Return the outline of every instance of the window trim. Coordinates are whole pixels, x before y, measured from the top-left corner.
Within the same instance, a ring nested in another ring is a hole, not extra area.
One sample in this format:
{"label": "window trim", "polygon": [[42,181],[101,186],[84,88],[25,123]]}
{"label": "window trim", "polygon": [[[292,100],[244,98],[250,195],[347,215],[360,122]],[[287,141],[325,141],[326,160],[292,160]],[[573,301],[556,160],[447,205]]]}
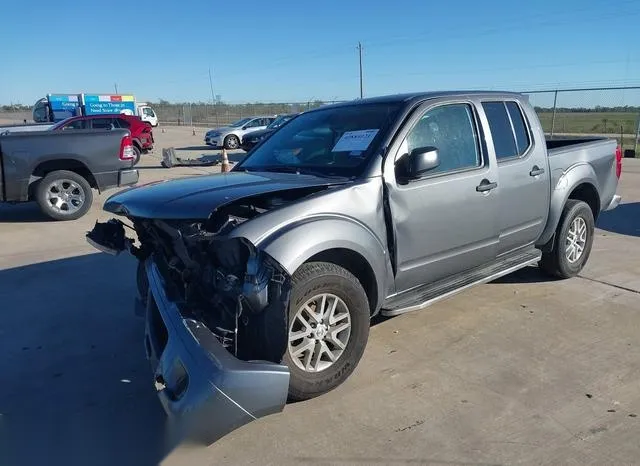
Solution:
{"label": "window trim", "polygon": [[462,104],[470,107],[475,138],[480,160],[480,165],[472,167],[463,168],[428,174],[409,180],[404,180],[395,176],[396,182],[403,181],[399,184],[405,184],[448,176],[467,173],[481,170],[489,166],[488,154],[485,150],[485,146],[483,143],[484,134],[476,106],[471,100],[455,100],[439,102],[425,109],[415,120],[411,127],[407,130],[399,143],[393,162],[394,168],[398,161],[398,157],[405,154],[400,154],[400,150],[402,146],[411,132],[417,125],[424,115],[437,108],[445,106],[458,105]]}
{"label": "window trim", "polygon": [[[500,100],[490,99],[485,100],[481,100],[481,105],[488,103],[502,103],[508,118],[512,132],[512,134],[516,149],[517,149],[517,139],[512,119],[506,104],[508,102],[515,103],[523,119],[527,133],[529,137],[529,144],[522,154],[518,154],[510,157],[498,158],[495,152],[495,142],[494,145],[494,153],[498,165],[518,160],[523,160],[529,157],[535,146],[535,142],[533,138],[533,134],[530,123],[519,101],[512,99],[504,99]],[[488,116],[483,106],[483,110],[489,126],[488,129],[491,135],[492,143],[494,140],[493,133],[491,130]]]}

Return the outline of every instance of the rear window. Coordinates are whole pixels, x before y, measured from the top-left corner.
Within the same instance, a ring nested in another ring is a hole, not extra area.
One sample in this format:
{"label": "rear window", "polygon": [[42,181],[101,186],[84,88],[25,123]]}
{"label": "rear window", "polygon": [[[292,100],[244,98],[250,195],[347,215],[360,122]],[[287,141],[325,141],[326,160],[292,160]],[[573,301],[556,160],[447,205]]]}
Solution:
{"label": "rear window", "polygon": [[115,120],[117,124],[120,128],[126,129],[130,128],[131,125],[130,124],[126,119],[123,118],[119,118]]}
{"label": "rear window", "polygon": [[62,131],[66,130],[81,129],[85,129],[85,121],[83,120],[75,120],[73,121],[61,126]]}
{"label": "rear window", "polygon": [[111,129],[112,127],[112,118],[95,118],[91,120],[93,129]]}
{"label": "rear window", "polygon": [[482,105],[488,120],[496,154],[498,160],[516,157],[523,155],[528,149],[530,145],[530,141],[529,134],[526,123],[519,106],[516,102],[510,101],[508,102],[484,102]]}

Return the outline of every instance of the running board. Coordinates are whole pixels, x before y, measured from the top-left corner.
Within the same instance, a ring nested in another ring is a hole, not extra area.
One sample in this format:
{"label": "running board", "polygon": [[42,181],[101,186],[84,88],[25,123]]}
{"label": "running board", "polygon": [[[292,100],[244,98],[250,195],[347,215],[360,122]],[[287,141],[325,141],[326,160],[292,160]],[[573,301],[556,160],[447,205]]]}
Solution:
{"label": "running board", "polygon": [[394,316],[422,309],[440,300],[444,299],[473,286],[489,282],[527,266],[537,263],[540,259],[542,254],[540,250],[534,249],[503,258],[496,262],[459,275],[453,278],[449,278],[430,284],[420,286],[413,290],[394,297],[384,304],[380,314],[386,316]]}

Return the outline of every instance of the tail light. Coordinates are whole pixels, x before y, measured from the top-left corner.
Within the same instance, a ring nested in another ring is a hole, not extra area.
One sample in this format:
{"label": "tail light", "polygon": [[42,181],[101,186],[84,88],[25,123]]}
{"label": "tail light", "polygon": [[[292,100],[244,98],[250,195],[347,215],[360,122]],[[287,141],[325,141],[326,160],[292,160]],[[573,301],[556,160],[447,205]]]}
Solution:
{"label": "tail light", "polygon": [[615,156],[616,154],[616,175],[618,179],[619,179],[621,175],[622,165],[622,150],[621,146],[617,146]]}
{"label": "tail light", "polygon": [[119,157],[119,159],[125,161],[132,160],[135,158],[135,154],[133,145],[132,140],[130,135],[126,135],[128,136],[123,137],[121,143]]}

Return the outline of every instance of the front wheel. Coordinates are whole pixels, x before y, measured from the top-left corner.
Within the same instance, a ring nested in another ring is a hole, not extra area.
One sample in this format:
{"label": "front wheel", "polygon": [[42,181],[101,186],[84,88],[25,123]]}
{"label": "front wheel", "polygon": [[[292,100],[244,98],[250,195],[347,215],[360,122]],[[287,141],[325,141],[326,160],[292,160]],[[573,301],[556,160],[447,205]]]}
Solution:
{"label": "front wheel", "polygon": [[289,307],[288,330],[288,344],[283,360],[290,370],[289,398],[295,401],[308,399],[326,393],[344,382],[353,371],[361,358],[368,340],[370,320],[370,310],[367,296],[361,284],[355,276],[345,269],[334,264],[322,262],[312,262],[303,265],[292,277],[292,291]]}
{"label": "front wheel", "polygon": [[233,150],[238,148],[240,144],[239,138],[235,135],[234,136],[233,134],[226,137],[223,144],[225,149],[229,150]]}
{"label": "front wheel", "polygon": [[543,271],[550,275],[562,278],[569,278],[577,276],[586,263],[590,254],[593,241],[595,226],[593,214],[590,207],[583,201],[569,199],[565,205],[556,232],[556,236],[552,250],[544,253],[540,264]]}

